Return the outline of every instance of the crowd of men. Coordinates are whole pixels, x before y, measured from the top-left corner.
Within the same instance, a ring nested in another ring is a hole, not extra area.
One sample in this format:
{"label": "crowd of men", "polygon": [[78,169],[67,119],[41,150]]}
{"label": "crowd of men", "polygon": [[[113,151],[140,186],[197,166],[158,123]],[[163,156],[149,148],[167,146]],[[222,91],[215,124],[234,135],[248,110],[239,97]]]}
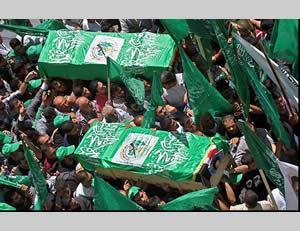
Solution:
{"label": "crowd of men", "polygon": [[[110,84],[111,100],[108,100],[108,83],[95,80],[74,80],[52,77],[41,79],[37,66],[38,54],[34,49],[30,49],[32,43],[23,41],[18,38],[11,39],[9,43],[10,47],[5,47],[0,36],[1,49],[0,64],[0,176],[29,176],[30,182],[20,182],[20,188],[0,184],[0,201],[22,211],[32,210],[37,200],[36,192],[31,179],[31,173],[23,149],[20,137],[24,139],[28,147],[33,151],[35,159],[39,164],[47,182],[48,196],[43,206],[46,211],[93,211],[95,193],[93,181],[94,173],[84,169],[74,155],[74,151],[93,122],[100,121],[107,123],[122,123],[129,120],[129,126],[141,126],[145,111],[139,108],[124,85],[117,83]],[[218,185],[219,191],[215,196],[214,207],[223,210],[274,210],[274,205],[267,191],[244,137],[237,124],[237,120],[243,117],[243,108],[235,90],[228,67],[218,44],[212,41],[214,52],[211,58],[213,64],[212,71],[214,79],[214,87],[233,105],[234,111],[223,117],[214,117],[208,112],[204,115],[199,123],[195,124],[192,106],[189,101],[179,54],[175,56],[171,70],[162,72],[160,76],[163,87],[163,99],[166,105],[156,107],[156,120],[154,129],[180,133],[189,132],[199,136],[213,137],[217,132],[229,141],[232,160]],[[250,89],[250,120],[252,129],[280,160],[298,166],[298,129],[299,125],[297,109],[292,113],[288,112],[286,103],[279,88],[268,78],[263,83],[271,93],[280,115],[280,119],[291,141],[291,147],[287,148],[282,141],[277,139],[267,121],[264,113],[252,89]],[[159,210],[159,206],[173,200],[183,194],[179,190],[128,180],[105,179],[122,194],[148,210]],[[70,30],[135,33],[142,32],[167,33],[158,20],[138,19],[103,20],[87,19],[82,20],[69,19],[60,21]],[[182,45],[186,53],[206,78],[207,74],[196,49],[190,38],[186,37]],[[265,40],[270,38],[275,20],[251,20],[258,32],[266,34]],[[284,195],[268,180],[277,205],[280,210],[286,210]],[[237,27],[240,35],[253,45],[257,46],[257,40],[248,29]],[[138,76],[145,84],[146,99],[150,101],[151,91],[151,83],[142,76]],[[287,72],[292,73],[292,66],[283,60],[276,60]],[[292,177],[292,186],[298,196],[298,177]],[[21,20],[19,25],[31,26],[30,20]]]}

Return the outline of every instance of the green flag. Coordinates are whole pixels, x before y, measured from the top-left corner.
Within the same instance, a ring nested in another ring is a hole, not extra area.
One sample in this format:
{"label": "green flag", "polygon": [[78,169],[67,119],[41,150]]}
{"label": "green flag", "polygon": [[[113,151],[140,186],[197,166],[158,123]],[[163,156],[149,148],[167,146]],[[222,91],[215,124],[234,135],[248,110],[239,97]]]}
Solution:
{"label": "green flag", "polygon": [[21,36],[27,35],[40,36],[46,36],[49,32],[48,30],[44,29],[29,27],[25,26],[13,25],[4,24],[0,24],[0,28],[3,28],[13,32]]}
{"label": "green flag", "polygon": [[113,187],[95,174],[95,187],[94,206],[95,210],[100,210],[111,211],[115,210],[124,211],[122,210],[129,211],[140,211],[144,210],[144,209],[134,202],[123,195]]}
{"label": "green flag", "polygon": [[121,65],[120,65],[115,61],[109,57],[107,57],[107,59],[109,74],[111,76],[119,75],[119,76],[123,83],[129,91],[131,95],[134,99],[139,107],[142,108],[144,107],[145,93],[144,83],[141,81],[132,77],[132,76],[123,69]]}
{"label": "green flag", "polygon": [[68,30],[66,26],[61,22],[57,20],[53,19],[48,19],[46,20],[42,23],[35,26],[34,28],[50,30],[57,30],[64,29]]}
{"label": "green flag", "polygon": [[4,203],[0,203],[0,211],[6,211],[15,210],[17,209],[13,207],[8,204]]}
{"label": "green flag", "polygon": [[210,112],[211,116],[219,115],[223,115],[232,112],[233,108],[231,104],[225,99],[223,97],[207,80],[189,58],[185,53],[181,47],[179,47],[179,52],[181,57],[184,73],[184,81],[186,85],[189,97],[193,110],[195,118],[195,122],[198,123],[206,112]]}
{"label": "green flag", "polygon": [[280,120],[280,116],[278,112],[277,107],[273,99],[271,94],[265,86],[260,82],[253,69],[249,67],[249,66],[244,60],[244,64],[245,70],[248,74],[249,81],[258,98],[258,99],[266,117],[268,122],[277,138],[280,138],[285,144],[287,148],[290,148],[291,146],[287,133],[282,124]]}
{"label": "green flag", "polygon": [[38,164],[33,157],[34,153],[30,150],[29,150],[24,141],[22,137],[21,137],[24,153],[26,159],[33,178],[33,183],[35,190],[36,191],[38,200],[34,208],[34,210],[43,210],[43,204],[47,198],[48,192],[46,185],[46,181],[44,176]]}
{"label": "green flag", "polygon": [[160,21],[164,27],[169,33],[176,43],[188,36],[189,32],[188,24],[187,23],[185,19],[161,19]]}
{"label": "green flag", "polygon": [[150,128],[154,126],[156,113],[155,112],[156,108],[159,106],[165,106],[165,104],[161,97],[163,94],[163,87],[159,76],[155,70],[153,73],[153,75],[151,89],[151,97],[149,105],[148,104],[147,110],[144,114],[142,125],[143,128]]}
{"label": "green flag", "polygon": [[227,43],[228,37],[228,32],[227,32],[224,24],[224,20],[211,20],[211,24],[214,29],[217,39],[219,44],[222,49],[223,54],[228,65],[232,80],[235,86],[235,89],[244,107],[245,116],[248,117],[250,100],[250,96],[248,86],[248,82],[246,74],[243,70],[243,66],[240,65],[241,61],[237,53],[235,46],[234,41]]}
{"label": "green flag", "polygon": [[283,194],[285,193],[284,186],[284,179],[277,162],[276,161],[276,156],[251,129],[247,123],[239,119],[238,123],[240,128],[242,132],[245,137],[245,139],[253,158],[256,164],[257,168],[262,169],[263,169],[269,179],[270,180],[276,185]]}
{"label": "green flag", "polygon": [[214,187],[215,188],[210,188],[188,193],[182,196],[171,201],[164,205],[160,206],[162,211],[163,210],[182,210],[193,210],[196,206],[196,208],[199,207],[205,210],[219,210],[217,209],[212,206],[215,195],[219,190],[217,189],[219,188]]}
{"label": "green flag", "polygon": [[298,57],[298,20],[296,19],[276,19],[275,22],[272,32],[271,41],[271,57],[286,61],[292,64],[295,63]]}
{"label": "green flag", "polygon": [[19,183],[16,182],[9,179],[9,177],[7,176],[0,175],[0,184],[13,187],[17,188],[21,188],[19,186]]}

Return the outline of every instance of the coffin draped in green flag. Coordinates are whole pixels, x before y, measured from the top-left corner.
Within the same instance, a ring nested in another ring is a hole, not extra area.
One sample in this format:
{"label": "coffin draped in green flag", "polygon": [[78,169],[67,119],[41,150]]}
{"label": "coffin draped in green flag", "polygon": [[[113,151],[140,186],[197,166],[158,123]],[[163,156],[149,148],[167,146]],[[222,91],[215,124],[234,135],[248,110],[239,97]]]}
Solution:
{"label": "coffin draped in green flag", "polygon": [[[125,71],[135,76],[142,76],[151,81],[153,71],[156,70],[159,74],[169,68],[173,61],[174,57],[174,41],[168,34],[157,34],[148,32],[140,33],[119,33],[97,32],[89,32],[80,30],[76,31],[58,30],[60,31],[50,31],[38,61],[39,70],[42,77],[62,77],[72,79],[91,80],[95,79],[106,82],[108,73],[107,68],[107,62],[106,57],[110,57],[123,67]],[[121,82],[119,76],[110,76],[112,82]]]}
{"label": "coffin draped in green flag", "polygon": [[217,39],[219,44],[222,49],[223,54],[228,65],[232,80],[235,86],[235,89],[244,107],[245,116],[248,117],[250,100],[250,95],[249,91],[247,75],[242,68],[245,68],[241,65],[241,61],[237,52],[236,47],[234,43],[234,40],[230,43],[227,42],[228,38],[228,32],[227,32],[224,24],[224,20],[211,20],[211,24],[214,29]]}
{"label": "coffin draped in green flag", "polygon": [[185,53],[181,47],[179,47],[179,51],[181,58],[183,67],[184,77],[184,81],[186,85],[187,90],[194,114],[196,123],[198,123],[206,112],[210,112],[211,116],[220,115],[224,115],[232,112],[233,108],[231,104],[225,99],[223,97],[207,80],[189,58]]}
{"label": "coffin draped in green flag", "polygon": [[94,206],[95,210],[100,210],[111,211],[115,210],[122,211],[140,211],[144,210],[144,209],[131,200],[126,197],[101,178],[96,175],[95,176],[95,189]]}
{"label": "coffin draped in green flag", "polygon": [[38,199],[36,204],[34,208],[34,210],[43,210],[43,204],[47,198],[48,192],[46,185],[46,180],[40,168],[38,163],[36,161],[33,156],[34,154],[26,145],[23,139],[24,138],[21,138],[23,146],[24,154],[25,157],[32,175],[33,183],[37,196]]}
{"label": "coffin draped in green flag", "polygon": [[245,70],[248,74],[250,84],[251,84],[252,88],[257,96],[268,122],[277,138],[280,138],[285,144],[287,148],[290,148],[291,146],[287,133],[282,124],[280,120],[280,116],[278,112],[277,107],[273,99],[271,94],[265,86],[260,82],[253,69],[249,67],[247,63],[244,60],[244,64]]}
{"label": "coffin draped in green flag", "polygon": [[123,83],[126,87],[136,102],[139,107],[142,108],[144,107],[145,94],[145,90],[144,83],[141,81],[133,77],[128,73],[115,61],[109,57],[107,57],[108,67],[110,77],[117,76],[119,76]]}
{"label": "coffin draped in green flag", "polygon": [[227,141],[219,135],[212,137],[204,137],[195,135],[191,133],[180,134],[163,131],[156,131],[154,132],[149,129],[138,127],[125,128],[125,124],[115,123],[109,123],[97,122],[94,126],[90,128],[75,151],[75,155],[82,166],[89,171],[93,171],[97,168],[120,170],[128,171],[136,174],[143,175],[161,177],[171,181],[195,181],[197,174],[201,168],[202,160],[209,151],[215,149],[227,151],[229,146]]}
{"label": "coffin draped in green flag", "polygon": [[13,211],[17,209],[13,207],[8,204],[4,203],[0,203],[0,211],[9,211],[13,210]]}
{"label": "coffin draped in green flag", "polygon": [[165,106],[165,104],[163,100],[162,99],[163,91],[163,87],[159,76],[155,70],[153,73],[153,75],[151,89],[151,97],[150,102],[148,106],[147,110],[144,114],[142,125],[143,128],[149,128],[153,127],[155,122],[156,113],[155,111],[158,106]]}
{"label": "coffin draped in green flag", "polygon": [[283,194],[285,193],[284,184],[284,179],[277,162],[276,163],[276,158],[275,154],[271,151],[271,149],[266,146],[263,142],[251,129],[247,123],[239,119],[238,123],[241,130],[243,134],[244,135],[251,154],[254,160],[256,165],[258,169],[263,169],[267,176],[270,181],[276,185]]}
{"label": "coffin draped in green flag", "polygon": [[182,210],[180,211],[189,210],[193,210],[197,208],[200,208],[204,210],[219,210],[216,208],[212,206],[214,200],[215,194],[219,191],[218,188],[214,187],[215,188],[210,188],[188,193],[182,196],[171,201],[164,205],[160,206],[161,210],[167,210],[171,211]]}

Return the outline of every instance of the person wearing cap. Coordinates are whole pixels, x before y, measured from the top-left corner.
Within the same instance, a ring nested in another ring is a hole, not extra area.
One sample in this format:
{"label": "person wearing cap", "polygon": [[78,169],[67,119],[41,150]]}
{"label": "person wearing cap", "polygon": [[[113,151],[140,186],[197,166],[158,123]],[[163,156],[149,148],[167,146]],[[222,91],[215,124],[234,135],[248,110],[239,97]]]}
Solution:
{"label": "person wearing cap", "polygon": [[76,164],[77,166],[77,161],[76,161],[74,156],[75,146],[73,145],[65,147],[62,147],[64,146],[58,148],[56,151],[56,156],[59,161],[58,170],[61,173],[75,170]]}
{"label": "person wearing cap", "polygon": [[11,143],[6,143],[2,148],[2,154],[7,157],[12,153],[16,152],[19,148],[19,143],[18,141],[13,143],[9,144]]}
{"label": "person wearing cap", "polygon": [[150,199],[145,191],[140,188],[136,186],[131,186],[128,191],[128,198],[132,200],[138,204],[143,207],[148,205],[147,204],[149,203],[149,199]]}
{"label": "person wearing cap", "polygon": [[4,144],[8,144],[12,141],[12,137],[7,135],[1,131],[0,132],[0,143]]}
{"label": "person wearing cap", "polygon": [[45,143],[47,144],[42,145],[41,148],[43,155],[44,153],[45,158],[43,164],[45,169],[51,176],[55,176],[59,175],[58,168],[58,163],[56,155],[57,146],[53,144]]}
{"label": "person wearing cap", "polygon": [[27,54],[31,61],[36,62],[37,62],[37,61],[42,50],[43,46],[42,44],[37,44],[39,45],[33,45],[29,47],[28,48],[26,51]]}
{"label": "person wearing cap", "polygon": [[89,172],[83,169],[81,169],[76,171],[76,175],[80,183],[77,188],[73,195],[74,195],[75,198],[80,197],[84,197],[92,201],[94,196],[94,188],[92,185],[93,179],[93,175]]}

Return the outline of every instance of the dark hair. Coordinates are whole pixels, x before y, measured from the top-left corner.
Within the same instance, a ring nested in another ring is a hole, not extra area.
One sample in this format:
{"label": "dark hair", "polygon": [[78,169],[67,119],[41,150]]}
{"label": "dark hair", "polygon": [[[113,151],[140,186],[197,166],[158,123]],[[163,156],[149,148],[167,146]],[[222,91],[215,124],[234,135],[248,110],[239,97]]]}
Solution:
{"label": "dark hair", "polygon": [[56,112],[54,108],[50,106],[49,106],[45,108],[44,107],[43,114],[43,115],[46,119],[47,120],[51,119],[52,118],[56,115]]}
{"label": "dark hair", "polygon": [[55,188],[57,192],[62,191],[68,188],[71,189],[69,185],[70,184],[67,184],[65,180],[61,179],[57,179],[55,182]]}
{"label": "dark hair", "polygon": [[44,153],[46,153],[48,149],[49,147],[50,149],[50,147],[55,149],[58,148],[59,145],[58,144],[54,144],[44,143],[46,144],[42,144],[40,147],[41,151]]}
{"label": "dark hair", "polygon": [[15,105],[18,100],[17,98],[13,98],[10,102],[9,100],[9,105],[10,109],[14,109]]}
{"label": "dark hair", "polygon": [[23,69],[25,69],[25,65],[21,62],[17,62],[13,64],[12,67],[12,71],[16,74],[17,74]]}
{"label": "dark hair", "polygon": [[15,158],[17,163],[18,163],[19,165],[21,160],[25,160],[26,159],[24,153],[20,151],[17,151],[15,154]]}
{"label": "dark hair", "polygon": [[4,197],[5,203],[10,204],[12,203],[12,198],[15,192],[17,192],[17,189],[14,188],[10,190],[5,193]]}
{"label": "dark hair", "polygon": [[176,77],[175,76],[172,72],[168,71],[163,71],[165,72],[162,72],[160,76],[161,80],[161,81],[163,84],[168,83],[170,83],[176,81]]}
{"label": "dark hair", "polygon": [[247,207],[250,208],[254,208],[257,204],[258,199],[258,195],[252,190],[247,190],[245,193],[245,202]]}
{"label": "dark hair", "polygon": [[248,165],[248,166],[252,163],[254,162],[252,155],[250,153],[246,152],[242,157],[241,159],[241,163],[244,165]]}
{"label": "dark hair", "polygon": [[118,89],[119,88],[123,89],[122,88],[122,85],[118,83],[112,83],[111,86],[111,94],[114,95],[114,94]]}
{"label": "dark hair", "polygon": [[93,96],[94,98],[97,92],[98,80],[93,80],[91,81],[90,82],[88,86],[88,89],[91,93]]}
{"label": "dark hair", "polygon": [[76,174],[77,179],[82,183],[84,180],[88,179],[88,175],[87,171],[83,170],[81,171],[80,171],[77,173]]}
{"label": "dark hair", "polygon": [[278,89],[274,89],[271,93],[272,96],[274,100],[276,100],[280,97],[282,96],[279,90]]}
{"label": "dark hair", "polygon": [[12,91],[17,91],[19,87],[18,88],[19,83],[19,79],[15,78],[13,78],[10,82],[10,87]]}
{"label": "dark hair", "polygon": [[179,120],[179,121],[180,124],[183,128],[185,123],[186,122],[191,119],[190,117],[184,114]]}
{"label": "dark hair", "polygon": [[159,206],[158,206],[160,203],[160,198],[156,195],[150,198],[148,203],[146,207],[147,207],[146,209],[150,211],[155,211],[160,210]]}
{"label": "dark hair", "polygon": [[74,87],[73,91],[75,96],[78,97],[82,96],[83,91],[83,87],[81,86],[77,86],[75,87]]}
{"label": "dark hair", "polygon": [[222,120],[222,124],[224,125],[224,123],[228,121],[232,121],[236,122],[236,118],[231,114],[224,116]]}
{"label": "dark hair", "polygon": [[70,119],[69,121],[65,121],[61,126],[60,131],[64,134],[71,132],[75,125],[74,124]]}
{"label": "dark hair", "polygon": [[21,44],[21,42],[16,38],[14,38],[10,40],[9,44],[12,49],[13,49],[17,46]]}
{"label": "dark hair", "polygon": [[172,120],[170,118],[164,117],[161,119],[160,120],[160,126],[162,130],[168,131],[170,128]]}

